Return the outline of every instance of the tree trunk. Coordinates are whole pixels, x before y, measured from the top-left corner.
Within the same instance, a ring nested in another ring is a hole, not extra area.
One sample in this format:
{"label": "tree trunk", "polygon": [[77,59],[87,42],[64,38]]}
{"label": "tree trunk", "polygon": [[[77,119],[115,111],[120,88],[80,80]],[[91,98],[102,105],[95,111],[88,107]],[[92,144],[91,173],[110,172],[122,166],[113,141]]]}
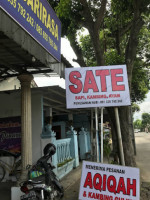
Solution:
{"label": "tree trunk", "polygon": [[103,66],[105,62],[104,61],[104,53],[102,49],[101,50],[101,45],[99,35],[99,31],[93,31],[92,26],[89,30],[93,46],[95,52],[95,56],[97,61],[97,63],[99,66]]}
{"label": "tree trunk", "polygon": [[[126,107],[128,106],[124,107],[119,107],[119,115],[121,131],[123,147],[125,163],[126,166],[136,166],[136,164],[134,154],[132,139],[131,135],[130,122],[130,107]],[[112,106],[111,108],[107,108],[107,109],[111,122],[112,134],[113,146],[114,162],[117,154],[118,154],[119,160],[121,160],[120,158],[118,142],[117,131],[116,125],[116,121],[114,112],[114,108]]]}
{"label": "tree trunk", "polygon": [[125,161],[125,165],[128,166],[136,166],[135,158],[134,155],[134,151],[133,147],[132,140],[130,132],[131,129],[129,127],[129,122],[130,124],[129,117],[130,113],[131,115],[129,107],[120,107],[119,109],[119,113],[121,128],[122,137],[124,153]]}
{"label": "tree trunk", "polygon": [[114,159],[113,161],[116,163],[118,163],[118,158],[120,157],[119,152],[118,139],[116,129],[117,131],[116,124],[114,109],[113,108],[109,108],[108,106],[107,111],[109,116],[111,128],[112,142],[112,147],[113,147],[112,151],[112,155]]}

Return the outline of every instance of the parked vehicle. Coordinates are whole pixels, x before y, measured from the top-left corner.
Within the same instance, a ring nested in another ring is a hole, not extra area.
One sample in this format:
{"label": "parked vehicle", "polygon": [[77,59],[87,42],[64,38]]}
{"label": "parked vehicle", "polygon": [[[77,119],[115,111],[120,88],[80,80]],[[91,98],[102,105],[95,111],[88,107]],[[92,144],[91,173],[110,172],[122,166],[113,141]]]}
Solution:
{"label": "parked vehicle", "polygon": [[29,171],[29,178],[27,181],[23,182],[20,184],[21,188],[21,191],[25,193],[25,195],[22,195],[20,199],[23,200],[48,200],[58,200],[62,198],[64,194],[63,188],[59,182],[59,181],[54,172],[53,173],[54,165],[53,167],[50,161],[48,164],[48,161],[52,159],[52,155],[54,155],[56,151],[56,148],[54,144],[49,143],[49,144],[46,145],[43,151],[44,152],[44,156],[40,158],[34,166]]}
{"label": "parked vehicle", "polygon": [[[17,179],[15,180],[19,180],[21,173],[21,162],[20,153],[13,153],[6,150],[0,149],[0,182],[2,182],[4,179],[7,171],[9,176],[13,176]],[[6,157],[8,156],[13,157],[13,162],[14,163],[10,164],[5,161],[1,159],[1,157]]]}
{"label": "parked vehicle", "polygon": [[135,134],[136,133],[140,132],[140,129],[134,129]]}

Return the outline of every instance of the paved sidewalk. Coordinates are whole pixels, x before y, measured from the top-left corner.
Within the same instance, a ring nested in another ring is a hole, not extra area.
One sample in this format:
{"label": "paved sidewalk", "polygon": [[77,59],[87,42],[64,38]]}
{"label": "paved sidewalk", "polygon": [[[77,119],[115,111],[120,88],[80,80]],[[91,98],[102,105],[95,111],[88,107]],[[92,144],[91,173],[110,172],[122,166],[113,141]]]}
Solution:
{"label": "paved sidewalk", "polygon": [[135,134],[136,150],[137,150],[136,159],[137,167],[141,168],[140,169],[141,177],[141,182],[150,182],[150,133],[140,132],[142,133],[137,133]]}
{"label": "paved sidewalk", "polygon": [[136,159],[137,167],[140,168],[141,187],[141,200],[150,200],[150,155],[150,133],[140,132],[142,133],[135,133],[136,151],[137,149]]}
{"label": "paved sidewalk", "polygon": [[82,164],[81,162],[78,168],[74,169],[67,175],[61,180],[61,184],[63,185],[64,189],[64,196],[62,200],[78,200],[78,197],[80,185],[81,172],[82,168]]}

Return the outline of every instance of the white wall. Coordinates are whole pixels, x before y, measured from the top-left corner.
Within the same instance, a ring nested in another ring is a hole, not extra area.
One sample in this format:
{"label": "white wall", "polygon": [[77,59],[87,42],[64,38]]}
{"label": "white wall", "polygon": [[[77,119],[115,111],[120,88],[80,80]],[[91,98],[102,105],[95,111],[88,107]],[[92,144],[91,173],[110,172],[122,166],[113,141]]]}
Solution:
{"label": "white wall", "polygon": [[[17,77],[11,77],[13,78],[9,78],[0,82],[0,91],[13,90],[20,89],[21,87],[20,82]],[[37,87],[37,85],[35,81],[33,79],[31,82],[31,88]]]}
{"label": "white wall", "polygon": [[[37,161],[41,156],[42,155],[41,144],[41,138],[40,136],[42,132],[42,95],[38,93],[32,92],[32,142],[33,146],[32,150],[33,154],[33,163]],[[0,118],[16,116],[21,116],[21,96],[20,89],[19,91],[7,92],[0,92]]]}
{"label": "white wall", "polygon": [[21,86],[20,85],[20,81],[15,77],[11,78],[5,80],[0,83],[0,91],[9,90],[19,89]]}

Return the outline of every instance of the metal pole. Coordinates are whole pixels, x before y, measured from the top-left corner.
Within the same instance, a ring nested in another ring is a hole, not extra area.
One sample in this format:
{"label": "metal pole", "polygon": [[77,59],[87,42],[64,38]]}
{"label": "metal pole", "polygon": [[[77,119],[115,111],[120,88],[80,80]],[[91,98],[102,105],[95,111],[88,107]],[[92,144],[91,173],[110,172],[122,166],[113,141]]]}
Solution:
{"label": "metal pole", "polygon": [[115,114],[116,120],[117,130],[118,140],[120,153],[121,163],[121,165],[125,166],[124,155],[122,141],[121,131],[120,126],[120,122],[119,118],[118,109],[117,107],[113,108],[115,109]]}
{"label": "metal pole", "polygon": [[93,156],[94,155],[93,150],[93,107],[91,110],[91,155]]}
{"label": "metal pole", "polygon": [[103,108],[101,108],[101,163],[103,163]]}
{"label": "metal pole", "polygon": [[98,134],[98,112],[96,107],[95,110],[95,119],[96,133],[96,137],[97,151],[97,162],[101,161],[99,159],[99,147]]}

